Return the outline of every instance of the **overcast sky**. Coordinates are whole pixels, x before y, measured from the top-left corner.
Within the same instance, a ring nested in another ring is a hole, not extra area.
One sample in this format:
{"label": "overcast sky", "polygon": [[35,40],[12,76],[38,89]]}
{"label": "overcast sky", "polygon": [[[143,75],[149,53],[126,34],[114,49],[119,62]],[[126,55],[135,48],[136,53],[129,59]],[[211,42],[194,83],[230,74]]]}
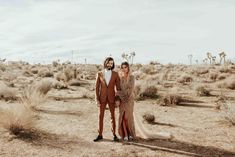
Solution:
{"label": "overcast sky", "polygon": [[206,52],[210,52],[218,58],[218,53],[224,50],[227,54],[228,58],[235,59],[235,0],[132,0],[0,0],[0,58],[7,58],[7,60],[22,60],[34,63],[49,63],[54,60],[59,59],[63,61],[72,59],[71,51],[75,49],[74,61],[82,63],[86,57],[88,63],[101,63],[106,56],[112,55],[119,64],[121,61],[121,57],[122,52],[136,52],[135,62],[142,63],[147,63],[151,60],[157,60],[163,63],[188,63],[188,54],[193,54],[193,60],[201,60],[206,57]]}

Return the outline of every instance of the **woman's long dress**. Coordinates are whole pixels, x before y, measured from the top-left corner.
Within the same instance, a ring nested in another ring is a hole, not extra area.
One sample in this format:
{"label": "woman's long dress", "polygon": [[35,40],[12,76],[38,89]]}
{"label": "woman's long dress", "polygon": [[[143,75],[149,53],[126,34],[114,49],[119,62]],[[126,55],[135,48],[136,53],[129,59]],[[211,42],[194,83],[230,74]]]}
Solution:
{"label": "woman's long dress", "polygon": [[119,134],[123,139],[124,137],[124,132],[122,122],[123,122],[124,114],[125,114],[126,119],[127,119],[129,135],[133,137],[134,139],[136,136],[133,113],[134,111],[134,90],[135,80],[133,75],[131,75],[127,78],[129,79],[120,78],[121,91],[119,94],[119,95],[121,99],[121,104],[119,108],[119,123],[118,130]]}

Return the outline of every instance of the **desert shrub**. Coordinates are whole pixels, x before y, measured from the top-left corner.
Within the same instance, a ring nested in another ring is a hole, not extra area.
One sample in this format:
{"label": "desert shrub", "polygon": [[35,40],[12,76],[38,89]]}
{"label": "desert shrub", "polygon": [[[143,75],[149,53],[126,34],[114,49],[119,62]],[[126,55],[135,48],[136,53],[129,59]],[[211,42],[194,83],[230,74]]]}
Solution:
{"label": "desert shrub", "polygon": [[210,96],[211,95],[209,90],[207,89],[203,86],[199,86],[197,87],[196,88],[196,92],[198,96]]}
{"label": "desert shrub", "polygon": [[40,94],[45,95],[51,90],[52,86],[52,81],[48,80],[41,80],[41,81],[36,83],[35,87],[35,91],[36,89]]}
{"label": "desert shrub", "polygon": [[192,82],[193,78],[192,80],[192,77],[186,74],[185,74],[181,75],[181,77],[176,81],[183,84],[184,84],[188,82]]}
{"label": "desert shrub", "polygon": [[152,65],[144,65],[144,66],[140,68],[140,70],[142,73],[149,74],[149,75],[156,74],[157,73],[155,67]]}
{"label": "desert shrub", "polygon": [[52,63],[53,67],[56,67],[61,64],[58,63],[58,61],[53,61]]}
{"label": "desert shrub", "polygon": [[73,79],[69,81],[68,84],[70,86],[80,86],[81,84],[79,80]]}
{"label": "desert shrub", "polygon": [[31,73],[36,74],[38,74],[38,69],[36,68],[31,68]]}
{"label": "desert shrub", "polygon": [[220,88],[225,88],[233,90],[235,89],[235,78],[233,75],[232,77],[228,77],[228,78],[217,84],[219,85],[216,85]]}
{"label": "desert shrub", "polygon": [[148,64],[153,65],[159,65],[160,63],[156,61],[150,61],[150,63]]}
{"label": "desert shrub", "polygon": [[52,77],[53,75],[53,73],[47,68],[41,68],[40,70],[39,68],[38,75],[40,77]]}
{"label": "desert shrub", "polygon": [[29,72],[31,71],[25,70],[23,73],[24,76],[29,77],[33,76],[33,73]]}
{"label": "desert shrub", "polygon": [[1,82],[0,83],[0,99],[4,99],[6,101],[13,100],[17,100],[18,96],[17,98],[17,91],[14,89],[9,87],[5,84]]}
{"label": "desert shrub", "polygon": [[226,79],[228,75],[226,74],[221,74],[218,76],[218,80],[222,80]]}
{"label": "desert shrub", "polygon": [[65,76],[67,82],[72,79],[77,77],[76,68],[70,67],[69,66],[65,68],[63,72]]}
{"label": "desert shrub", "polygon": [[221,67],[220,67],[219,71],[222,73],[230,73],[231,71],[228,66],[223,66]]}
{"label": "desert shrub", "polygon": [[168,106],[179,105],[183,100],[181,96],[177,94],[169,93],[169,94],[165,96],[162,98],[161,97],[161,101],[160,105],[164,106]]}
{"label": "desert shrub", "polygon": [[26,131],[31,130],[35,127],[36,121],[36,117],[34,113],[26,106],[23,104],[17,104],[17,105],[11,108],[1,110],[0,113],[0,125],[7,130],[12,134],[17,136],[21,133]]}
{"label": "desert shrub", "polygon": [[20,101],[21,103],[26,105],[30,107],[32,110],[36,110],[37,106],[43,103],[44,101],[45,103],[46,98],[44,94],[42,93],[45,91],[40,91],[38,87],[34,88],[36,87],[32,85],[30,86],[28,86],[23,89],[20,97]]}
{"label": "desert shrub", "polygon": [[52,85],[53,88],[58,89],[67,89],[68,88],[68,84],[60,81],[54,81]]}
{"label": "desert shrub", "polygon": [[228,103],[224,103],[222,109],[223,114],[226,120],[227,119],[230,123],[231,121],[231,124],[235,125],[235,108],[234,104]]}
{"label": "desert shrub", "polygon": [[0,71],[6,71],[6,66],[4,64],[0,63]]}
{"label": "desert shrub", "polygon": [[150,124],[154,123],[155,121],[155,116],[154,115],[149,113],[146,113],[143,115],[143,119]]}
{"label": "desert shrub", "polygon": [[156,86],[152,84],[153,85],[149,84],[147,84],[142,85],[136,85],[135,88],[136,99],[139,100],[143,100],[147,98],[153,99],[158,97],[157,93],[158,91],[157,87]]}
{"label": "desert shrub", "polygon": [[197,75],[199,75],[206,74],[210,71],[206,68],[200,68],[194,71]]}
{"label": "desert shrub", "polygon": [[218,73],[214,72],[213,72],[209,74],[209,78],[214,81],[216,81],[216,80],[218,77]]}
{"label": "desert shrub", "polygon": [[59,72],[55,74],[55,76],[56,80],[61,81],[66,81],[67,80],[66,76],[63,72]]}

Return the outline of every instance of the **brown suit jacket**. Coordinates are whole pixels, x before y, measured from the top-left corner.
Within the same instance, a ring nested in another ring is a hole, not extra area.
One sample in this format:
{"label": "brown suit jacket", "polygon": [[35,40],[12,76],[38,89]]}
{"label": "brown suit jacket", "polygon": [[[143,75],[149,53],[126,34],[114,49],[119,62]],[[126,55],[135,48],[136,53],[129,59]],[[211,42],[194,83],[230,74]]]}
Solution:
{"label": "brown suit jacket", "polygon": [[104,71],[101,71],[97,73],[95,87],[96,85],[96,99],[97,103],[105,104],[107,103],[114,104],[115,102],[115,88],[116,86],[116,90],[119,91],[121,90],[120,84],[120,80],[119,76],[117,72],[113,71],[112,72],[111,78],[109,84],[107,84],[105,79],[104,76]]}

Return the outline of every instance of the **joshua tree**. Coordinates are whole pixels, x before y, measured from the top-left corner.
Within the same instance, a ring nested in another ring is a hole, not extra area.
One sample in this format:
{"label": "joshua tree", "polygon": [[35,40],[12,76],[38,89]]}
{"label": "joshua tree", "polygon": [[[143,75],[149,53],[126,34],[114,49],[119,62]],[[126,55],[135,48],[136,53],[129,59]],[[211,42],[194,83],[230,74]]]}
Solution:
{"label": "joshua tree", "polygon": [[208,58],[204,58],[206,59],[203,59],[203,63],[206,63],[207,65]]}
{"label": "joshua tree", "polygon": [[207,52],[207,57],[209,60],[211,65],[212,61],[212,56],[210,52]]}
{"label": "joshua tree", "polygon": [[134,53],[136,52],[131,52],[133,53],[130,53],[132,59],[132,63],[133,65],[133,60],[136,54]]}
{"label": "joshua tree", "polygon": [[190,65],[192,65],[192,59],[193,55],[191,54],[189,55],[188,56],[188,57],[190,61]]}
{"label": "joshua tree", "polygon": [[215,64],[216,62],[216,56],[212,56],[212,63]]}
{"label": "joshua tree", "polygon": [[219,52],[220,59],[220,63],[221,65],[223,59],[224,63],[225,65],[225,59],[226,55],[224,51],[220,53]]}
{"label": "joshua tree", "polygon": [[6,61],[5,57],[4,59],[0,59],[0,63],[2,63]]}

